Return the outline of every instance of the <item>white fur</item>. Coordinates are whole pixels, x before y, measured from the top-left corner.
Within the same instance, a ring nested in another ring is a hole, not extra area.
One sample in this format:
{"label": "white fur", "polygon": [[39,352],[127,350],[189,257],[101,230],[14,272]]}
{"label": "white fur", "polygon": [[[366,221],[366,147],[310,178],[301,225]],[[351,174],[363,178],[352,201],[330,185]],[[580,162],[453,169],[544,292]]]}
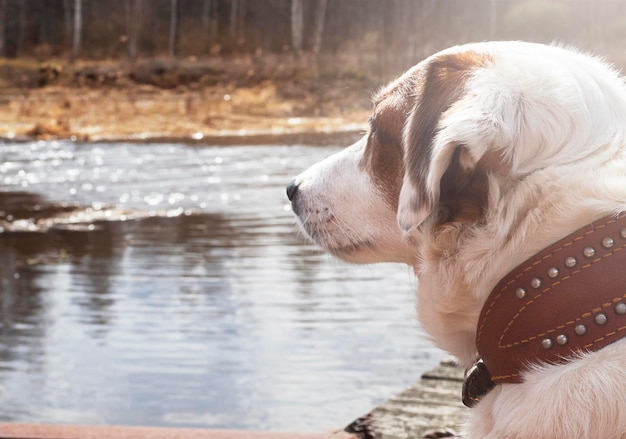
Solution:
{"label": "white fur", "polygon": [[[440,180],[459,144],[466,150],[462,164],[469,171],[489,152],[502,159],[498,166],[488,170],[488,203],[482,220],[472,224],[452,222],[437,228],[427,219],[432,212],[413,205],[415,188],[410,177],[405,176],[396,213],[376,191],[367,170],[358,164],[363,142],[333,158],[314,166],[299,178],[302,193],[300,218],[314,241],[347,260],[373,262],[384,260],[404,261],[412,265],[419,280],[418,314],[421,324],[438,346],[456,356],[464,366],[474,361],[476,324],[482,306],[495,284],[514,267],[553,242],[592,221],[610,214],[626,211],[626,89],[618,73],[598,59],[563,48],[518,42],[498,42],[458,46],[441,53],[460,53],[467,50],[488,54],[491,61],[470,73],[462,96],[441,116],[425,183],[430,200],[438,200]],[[566,365],[538,367],[526,373],[524,384],[499,385],[472,411],[466,437],[480,439],[596,438],[609,439],[626,438],[626,341],[622,340],[594,353],[586,354]],[[311,212],[321,201],[338,219],[328,228]],[[362,249],[355,245],[349,255],[332,249],[346,243],[369,243]],[[325,233],[310,233],[321,228]]]}

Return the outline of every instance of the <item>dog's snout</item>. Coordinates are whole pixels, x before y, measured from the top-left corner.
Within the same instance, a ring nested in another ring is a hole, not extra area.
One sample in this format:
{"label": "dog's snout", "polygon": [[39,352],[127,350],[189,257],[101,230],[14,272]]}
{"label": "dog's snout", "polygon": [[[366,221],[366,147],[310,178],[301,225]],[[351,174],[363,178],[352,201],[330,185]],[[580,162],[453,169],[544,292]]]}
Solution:
{"label": "dog's snout", "polygon": [[286,193],[288,198],[290,201],[294,201],[294,199],[296,196],[299,190],[298,185],[295,180],[292,180],[288,185],[286,189]]}

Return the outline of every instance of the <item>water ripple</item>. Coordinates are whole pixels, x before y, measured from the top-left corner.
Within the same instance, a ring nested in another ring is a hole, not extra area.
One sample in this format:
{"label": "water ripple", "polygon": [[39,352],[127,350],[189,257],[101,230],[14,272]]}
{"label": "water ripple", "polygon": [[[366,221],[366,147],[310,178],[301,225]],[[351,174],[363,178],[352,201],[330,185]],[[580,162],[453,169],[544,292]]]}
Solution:
{"label": "water ripple", "polygon": [[406,386],[439,360],[441,353],[427,344],[414,320],[414,280],[407,267],[390,265],[355,267],[338,262],[306,243],[298,233],[284,193],[284,185],[304,168],[339,148],[292,146],[254,146],[204,147],[177,145],[88,144],[56,142],[35,142],[23,144],[0,144],[2,185],[0,200],[0,420],[40,422],[175,426],[313,431],[341,427]]}

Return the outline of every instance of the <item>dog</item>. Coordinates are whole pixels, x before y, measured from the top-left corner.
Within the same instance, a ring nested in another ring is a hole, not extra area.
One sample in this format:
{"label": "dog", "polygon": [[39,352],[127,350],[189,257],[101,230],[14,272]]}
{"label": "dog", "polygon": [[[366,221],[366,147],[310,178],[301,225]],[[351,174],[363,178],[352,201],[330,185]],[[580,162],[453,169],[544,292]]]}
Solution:
{"label": "dog", "polygon": [[331,254],[350,263],[396,262],[411,265],[418,279],[417,318],[434,343],[457,358],[460,364],[470,369],[468,387],[473,385],[477,365],[481,390],[469,390],[473,405],[462,437],[488,439],[626,438],[626,340],[621,337],[626,329],[626,285],[622,255],[626,239],[623,215],[626,211],[626,85],[616,70],[604,61],[571,48],[522,42],[482,42],[451,47],[425,59],[376,93],[366,134],[353,145],[308,168],[287,186],[287,195],[306,235]]}

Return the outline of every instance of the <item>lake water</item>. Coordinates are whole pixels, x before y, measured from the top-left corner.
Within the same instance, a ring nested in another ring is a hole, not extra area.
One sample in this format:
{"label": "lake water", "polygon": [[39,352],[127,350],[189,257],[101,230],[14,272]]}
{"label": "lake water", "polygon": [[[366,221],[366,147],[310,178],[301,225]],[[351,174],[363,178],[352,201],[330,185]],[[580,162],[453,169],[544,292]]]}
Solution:
{"label": "lake water", "polygon": [[299,172],[340,147],[282,146],[238,146],[216,147],[163,144],[93,144],[54,142],[0,143],[0,421],[316,431],[342,427],[416,380],[444,356],[425,339],[415,320],[414,279],[409,268],[399,265],[350,266],[323,254],[299,235],[283,188]]}

